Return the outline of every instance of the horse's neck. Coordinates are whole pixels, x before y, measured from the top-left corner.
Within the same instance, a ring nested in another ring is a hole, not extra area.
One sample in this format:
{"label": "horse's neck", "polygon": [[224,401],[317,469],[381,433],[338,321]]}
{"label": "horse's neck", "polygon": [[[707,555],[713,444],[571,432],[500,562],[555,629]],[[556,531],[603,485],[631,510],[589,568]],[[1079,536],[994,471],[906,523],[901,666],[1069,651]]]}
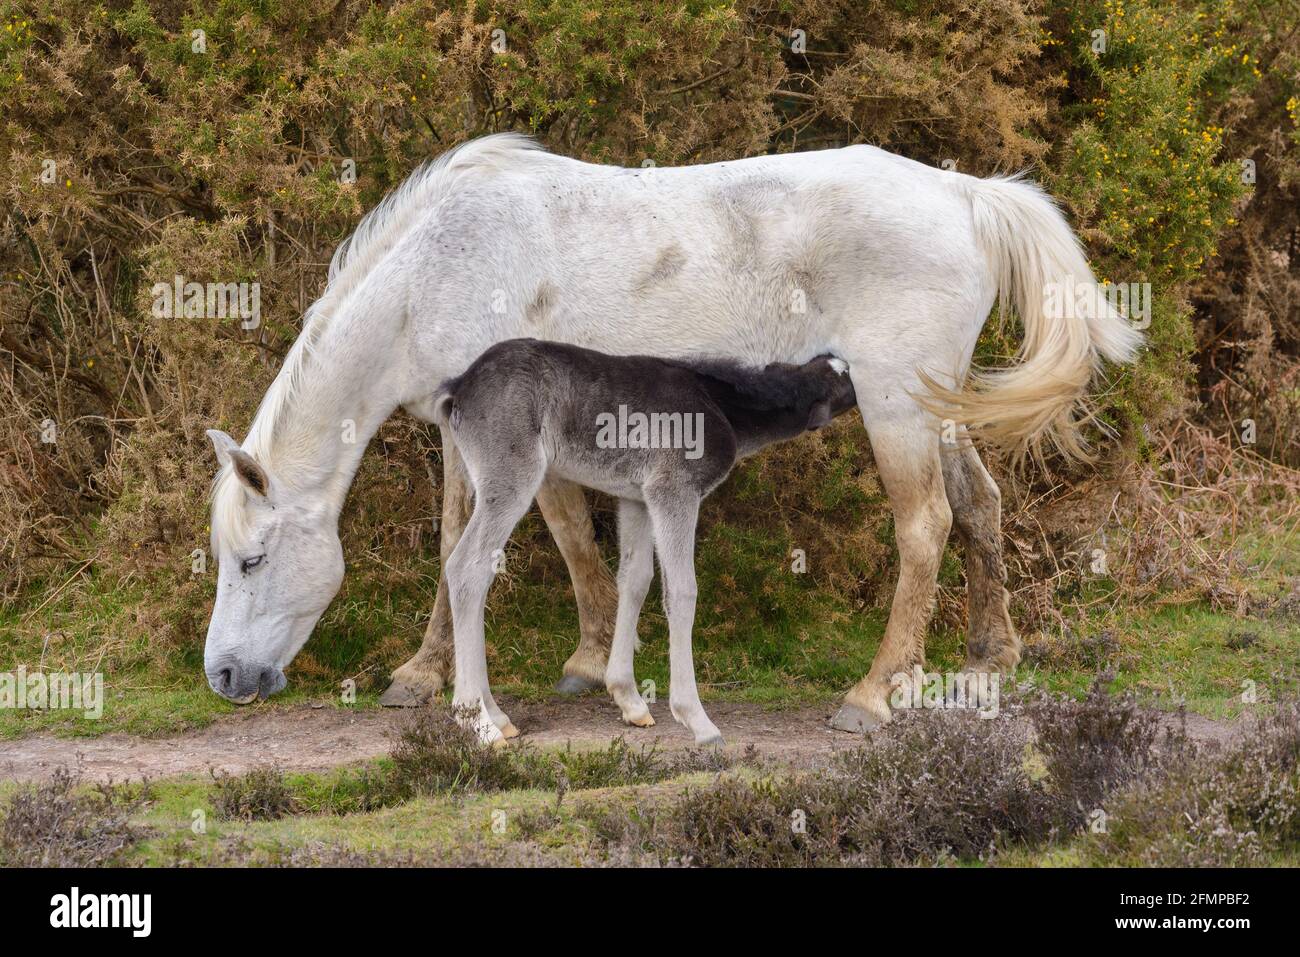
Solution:
{"label": "horse's neck", "polygon": [[369,441],[399,403],[398,383],[404,379],[404,370],[397,367],[399,351],[392,323],[374,315],[357,319],[344,312],[333,318],[297,372],[287,362],[277,386],[288,390],[290,377],[298,377],[271,435],[272,469],[284,483],[296,489],[322,496],[337,517]]}

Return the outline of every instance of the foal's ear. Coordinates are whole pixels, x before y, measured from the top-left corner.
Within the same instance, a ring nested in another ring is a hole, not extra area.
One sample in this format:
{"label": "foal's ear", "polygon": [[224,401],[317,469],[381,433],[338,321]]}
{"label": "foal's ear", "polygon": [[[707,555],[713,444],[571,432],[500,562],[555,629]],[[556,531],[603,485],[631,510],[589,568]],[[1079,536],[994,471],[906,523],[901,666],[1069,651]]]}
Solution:
{"label": "foal's ear", "polygon": [[219,466],[223,467],[231,460],[230,453],[234,450],[239,448],[239,444],[225,432],[214,429],[208,429],[206,434],[213,444]]}
{"label": "foal's ear", "polygon": [[807,426],[807,431],[812,431],[825,426],[831,422],[833,417],[831,411],[829,402],[823,401],[819,401],[814,404],[811,409]]}

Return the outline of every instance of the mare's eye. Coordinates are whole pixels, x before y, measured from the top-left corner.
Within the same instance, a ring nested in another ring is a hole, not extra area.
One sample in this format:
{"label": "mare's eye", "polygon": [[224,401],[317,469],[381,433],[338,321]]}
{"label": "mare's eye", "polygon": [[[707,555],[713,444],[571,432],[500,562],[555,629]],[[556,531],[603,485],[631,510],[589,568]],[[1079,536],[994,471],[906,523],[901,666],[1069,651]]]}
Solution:
{"label": "mare's eye", "polygon": [[261,555],[252,558],[243,560],[241,563],[241,572],[246,573],[261,564],[266,555]]}

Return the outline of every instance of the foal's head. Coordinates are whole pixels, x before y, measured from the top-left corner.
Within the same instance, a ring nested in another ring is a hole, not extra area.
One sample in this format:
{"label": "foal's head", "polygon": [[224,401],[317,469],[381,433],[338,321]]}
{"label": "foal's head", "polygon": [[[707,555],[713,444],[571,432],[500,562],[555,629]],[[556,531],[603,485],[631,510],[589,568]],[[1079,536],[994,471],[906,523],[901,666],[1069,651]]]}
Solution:
{"label": "foal's head", "polygon": [[333,508],[309,495],[285,490],[272,473],[224,432],[209,430],[222,469],[214,486],[211,519],[213,553],[218,562],[217,594],[205,645],[205,673],[214,692],[241,705],[282,690],[286,682],[283,670],[303,646],[319,618],[340,587],[345,569]]}
{"label": "foal's head", "polygon": [[813,359],[801,367],[802,372],[807,376],[814,399],[809,418],[808,429],[813,430],[827,425],[837,416],[852,409],[856,404],[856,396],[846,362],[836,357],[823,355]]}

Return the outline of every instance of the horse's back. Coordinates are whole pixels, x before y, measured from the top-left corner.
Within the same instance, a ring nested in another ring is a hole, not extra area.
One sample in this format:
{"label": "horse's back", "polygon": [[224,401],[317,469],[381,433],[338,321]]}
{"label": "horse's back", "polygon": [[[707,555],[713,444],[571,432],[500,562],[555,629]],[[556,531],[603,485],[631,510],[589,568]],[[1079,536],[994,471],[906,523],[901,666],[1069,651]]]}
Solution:
{"label": "horse's back", "polygon": [[516,163],[463,180],[428,213],[403,246],[418,303],[454,304],[463,320],[455,331],[471,358],[490,342],[519,335],[570,342],[613,353],[659,352],[679,356],[708,351],[758,362],[807,359],[839,339],[847,325],[882,324],[879,333],[888,337],[891,310],[914,316],[937,297],[970,301],[972,314],[987,282],[985,265],[973,238],[970,206],[959,177],[866,145],[841,149],[767,156],[695,166],[640,169],[602,166],[539,153],[523,154]]}

